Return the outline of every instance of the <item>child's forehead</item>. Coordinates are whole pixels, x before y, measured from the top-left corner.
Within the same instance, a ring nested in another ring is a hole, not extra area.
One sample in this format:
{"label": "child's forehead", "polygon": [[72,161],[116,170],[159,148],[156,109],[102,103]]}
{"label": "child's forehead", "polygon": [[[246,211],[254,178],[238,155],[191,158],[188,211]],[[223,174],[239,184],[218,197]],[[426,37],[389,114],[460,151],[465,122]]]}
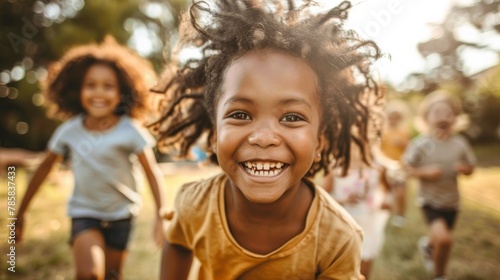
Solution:
{"label": "child's forehead", "polygon": [[286,53],[272,50],[258,50],[260,51],[249,52],[232,63],[228,68],[223,78],[220,98],[225,100],[258,99],[264,94],[268,101],[281,99],[288,100],[298,100],[309,99],[311,103],[319,105],[318,79],[314,71],[307,64],[304,60]]}
{"label": "child's forehead", "polygon": [[270,48],[262,48],[260,49],[253,49],[245,52],[234,58],[230,66],[238,62],[243,61],[247,63],[249,62],[260,63],[271,62],[294,63],[298,65],[301,64],[306,65],[310,67],[307,59],[296,56],[294,53],[276,49]]}
{"label": "child's forehead", "polygon": [[268,72],[272,74],[279,72],[283,72],[292,74],[298,71],[301,71],[308,74],[308,76],[303,78],[318,80],[318,76],[314,69],[310,65],[306,59],[292,55],[292,53],[268,48],[260,49],[251,50],[236,58],[229,64],[224,74],[226,79],[229,71],[231,76],[236,72],[242,75],[247,75],[255,71],[259,71]]}
{"label": "child's forehead", "polygon": [[430,104],[429,107],[428,111],[430,112],[445,111],[455,111],[453,106],[449,101],[445,100],[438,100],[440,101],[436,101]]}

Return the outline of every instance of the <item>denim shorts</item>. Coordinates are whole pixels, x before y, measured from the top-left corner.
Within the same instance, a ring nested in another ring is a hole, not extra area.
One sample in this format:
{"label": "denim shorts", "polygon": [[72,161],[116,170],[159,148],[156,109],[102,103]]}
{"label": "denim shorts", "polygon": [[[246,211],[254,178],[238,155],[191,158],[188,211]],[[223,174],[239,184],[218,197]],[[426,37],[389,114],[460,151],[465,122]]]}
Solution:
{"label": "denim shorts", "polygon": [[102,221],[97,219],[91,218],[72,218],[71,235],[70,240],[70,244],[72,244],[76,236],[85,231],[89,229],[95,229],[99,231],[102,235],[105,241],[105,245],[113,249],[122,251],[126,250],[129,238],[131,234],[132,228],[132,218],[130,218],[114,221]]}

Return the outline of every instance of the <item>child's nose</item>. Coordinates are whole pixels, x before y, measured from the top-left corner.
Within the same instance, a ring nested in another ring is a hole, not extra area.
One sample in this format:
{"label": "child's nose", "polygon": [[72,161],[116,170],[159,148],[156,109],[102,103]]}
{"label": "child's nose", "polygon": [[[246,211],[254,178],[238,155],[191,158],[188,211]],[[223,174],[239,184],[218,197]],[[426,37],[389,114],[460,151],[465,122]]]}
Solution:
{"label": "child's nose", "polygon": [[256,129],[253,132],[248,138],[248,142],[252,145],[256,145],[262,148],[265,148],[271,146],[277,146],[280,144],[281,140],[277,133],[274,131],[272,127],[268,126],[261,126]]}

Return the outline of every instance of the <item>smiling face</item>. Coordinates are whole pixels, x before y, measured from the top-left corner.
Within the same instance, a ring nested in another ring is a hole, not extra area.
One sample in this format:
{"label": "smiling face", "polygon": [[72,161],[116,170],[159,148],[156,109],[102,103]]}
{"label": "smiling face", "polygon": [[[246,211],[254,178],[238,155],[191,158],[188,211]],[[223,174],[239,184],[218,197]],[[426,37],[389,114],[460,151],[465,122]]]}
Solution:
{"label": "smiling face", "polygon": [[426,121],[431,129],[435,130],[444,131],[450,131],[452,128],[456,120],[456,114],[450,104],[444,101],[439,101],[432,104],[428,110],[426,117]]}
{"label": "smiling face", "polygon": [[82,83],[81,93],[80,97],[81,103],[88,116],[97,119],[103,119],[114,115],[115,110],[120,102],[120,90],[119,85],[115,71],[110,67],[104,64],[93,64],[88,70]]}
{"label": "smiling face", "polygon": [[234,61],[227,69],[221,89],[221,95],[217,103],[216,120],[216,153],[220,165],[231,181],[249,201],[256,203],[270,203],[276,201],[289,189],[299,187],[302,179],[308,171],[314,161],[319,161],[322,144],[320,133],[322,111],[319,100],[316,75],[312,69],[304,60],[280,52],[269,50],[251,51]]}

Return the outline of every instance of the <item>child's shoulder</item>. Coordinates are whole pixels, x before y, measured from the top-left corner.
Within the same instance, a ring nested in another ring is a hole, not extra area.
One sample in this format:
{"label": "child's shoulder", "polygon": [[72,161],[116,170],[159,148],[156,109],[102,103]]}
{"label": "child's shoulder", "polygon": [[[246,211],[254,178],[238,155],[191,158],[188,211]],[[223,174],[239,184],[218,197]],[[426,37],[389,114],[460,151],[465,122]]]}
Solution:
{"label": "child's shoulder", "polygon": [[450,139],[455,142],[462,144],[465,144],[469,142],[467,138],[463,135],[458,133],[454,135],[450,138]]}
{"label": "child's shoulder", "polygon": [[130,117],[126,115],[122,115],[124,116],[120,116],[120,122],[122,129],[139,130],[143,129],[142,128],[139,123]]}
{"label": "child's shoulder", "polygon": [[57,132],[61,133],[66,132],[69,130],[75,131],[80,129],[84,126],[82,125],[83,119],[83,115],[79,114],[77,114],[64,121],[57,127],[56,132],[57,134]]}
{"label": "child's shoulder", "polygon": [[120,132],[122,132],[142,135],[142,136],[146,137],[150,137],[150,135],[146,127],[134,119],[129,116],[124,115],[120,117]]}
{"label": "child's shoulder", "polygon": [[428,135],[424,133],[420,134],[418,134],[412,138],[412,142],[415,143],[419,143],[427,141],[431,139],[432,138]]}
{"label": "child's shoulder", "polygon": [[428,135],[424,133],[416,135],[412,138],[410,144],[411,144],[410,147],[414,149],[419,148],[425,147],[429,145],[432,145],[434,141],[431,136]]}
{"label": "child's shoulder", "polygon": [[177,211],[182,212],[187,210],[200,209],[207,207],[209,203],[216,203],[219,191],[222,187],[226,180],[226,175],[222,173],[209,178],[184,184],[179,190],[176,196],[176,205]]}

